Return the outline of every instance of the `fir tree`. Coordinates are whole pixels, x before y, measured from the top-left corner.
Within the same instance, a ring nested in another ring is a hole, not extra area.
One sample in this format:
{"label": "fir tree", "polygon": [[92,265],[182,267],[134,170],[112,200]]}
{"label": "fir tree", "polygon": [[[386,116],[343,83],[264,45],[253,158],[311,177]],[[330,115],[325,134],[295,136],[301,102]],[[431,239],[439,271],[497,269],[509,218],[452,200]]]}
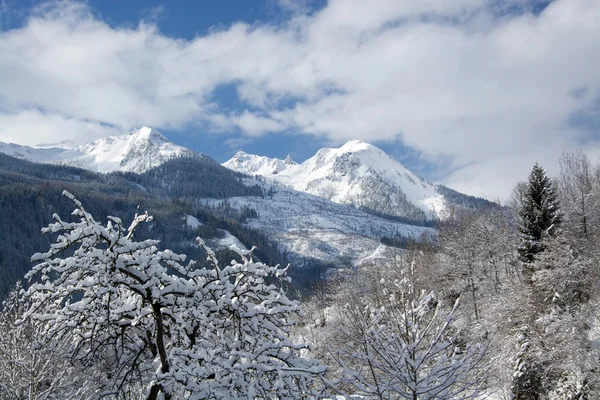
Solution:
{"label": "fir tree", "polygon": [[535,353],[529,340],[529,328],[525,326],[520,329],[517,340],[519,347],[519,351],[515,360],[513,378],[511,386],[511,398],[515,400],[539,400],[542,396],[542,388],[541,367],[537,361]]}
{"label": "fir tree", "polygon": [[518,250],[521,260],[528,264],[532,263],[536,255],[544,250],[542,239],[545,235],[554,236],[561,221],[557,191],[555,186],[547,176],[545,170],[536,162],[531,172],[521,200],[518,212],[521,222],[520,231],[522,235],[521,239],[521,243]]}

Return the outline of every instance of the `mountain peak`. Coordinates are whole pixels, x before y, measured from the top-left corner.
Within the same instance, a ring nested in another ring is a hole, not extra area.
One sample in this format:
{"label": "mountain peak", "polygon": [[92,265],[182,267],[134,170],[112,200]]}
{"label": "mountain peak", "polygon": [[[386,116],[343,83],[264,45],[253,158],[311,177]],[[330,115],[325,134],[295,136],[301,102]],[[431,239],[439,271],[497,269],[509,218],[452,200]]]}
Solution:
{"label": "mountain peak", "polygon": [[36,148],[17,145],[8,145],[0,142],[0,152],[21,158],[36,162],[68,164],[100,172],[106,172],[119,170],[140,173],[157,166],[173,158],[183,156],[196,156],[198,153],[184,147],[176,145],[156,130],[146,125],[127,134],[101,138],[94,141],[76,146],[68,143],[63,143],[41,146]]}
{"label": "mountain peak", "polygon": [[294,162],[289,155],[284,161],[277,158],[271,158],[264,156],[260,156],[252,154],[248,154],[242,151],[238,151],[231,159],[221,165],[231,169],[253,175],[255,174],[259,175],[268,176],[276,175],[292,167],[297,166],[297,163]]}
{"label": "mountain peak", "polygon": [[130,136],[144,140],[160,143],[170,143],[172,142],[157,130],[147,126],[144,126],[138,129],[134,129],[130,134]]}
{"label": "mountain peak", "polygon": [[297,163],[292,159],[291,155],[288,154],[284,160],[284,163],[287,165],[296,165]]}
{"label": "mountain peak", "polygon": [[354,152],[375,148],[375,146],[361,140],[353,140],[346,142],[339,150],[343,152]]}
{"label": "mountain peak", "polygon": [[265,176],[298,190],[329,199],[334,202],[352,205],[377,211],[382,213],[420,220],[443,218],[447,213],[444,197],[437,192],[436,187],[413,173],[379,148],[361,140],[352,140],[337,148],[322,148],[312,157],[300,164],[291,164],[288,157],[285,161],[253,155],[248,155],[227,161],[224,166],[237,171]]}

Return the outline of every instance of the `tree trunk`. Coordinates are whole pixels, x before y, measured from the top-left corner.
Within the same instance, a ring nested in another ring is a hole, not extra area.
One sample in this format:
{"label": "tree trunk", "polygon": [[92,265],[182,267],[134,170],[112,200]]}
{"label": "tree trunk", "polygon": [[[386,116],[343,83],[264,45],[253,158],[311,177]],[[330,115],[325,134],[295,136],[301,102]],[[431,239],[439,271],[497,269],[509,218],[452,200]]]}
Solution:
{"label": "tree trunk", "polygon": [[[165,373],[169,372],[169,365],[166,351],[164,343],[164,324],[160,304],[153,303],[152,307],[154,318],[156,325],[156,346],[161,364],[161,372]],[[165,391],[161,384],[154,384],[151,388],[147,400],[156,400],[159,393]],[[172,397],[165,393],[164,398],[168,400]]]}

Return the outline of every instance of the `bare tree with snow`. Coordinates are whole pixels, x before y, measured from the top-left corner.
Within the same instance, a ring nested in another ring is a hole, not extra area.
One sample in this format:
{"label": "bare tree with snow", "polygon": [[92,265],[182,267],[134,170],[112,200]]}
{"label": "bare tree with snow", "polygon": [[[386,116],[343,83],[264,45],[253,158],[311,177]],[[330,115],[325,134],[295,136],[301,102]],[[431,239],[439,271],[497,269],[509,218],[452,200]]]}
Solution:
{"label": "bare tree with snow", "polygon": [[251,252],[239,252],[243,261],[220,267],[212,250],[205,246],[210,268],[195,268],[194,263],[183,264],[185,256],[158,250],[158,240],[135,241],[134,234],[138,225],[152,220],[148,214],[137,215],[127,229],[119,218],[109,217],[105,225],[98,223],[70,193],[63,193],[75,203],[75,222],[67,222],[54,214],[54,221],[43,232],[59,234],[57,240],[47,252],[34,255],[33,259],[38,263],[26,277],[36,279],[24,296],[31,304],[24,317],[45,322],[41,335],[47,340],[58,340],[68,344],[71,358],[84,366],[95,367],[101,362],[101,395],[133,398],[141,391],[147,399],[254,398],[298,398],[319,396],[312,382],[326,369],[302,354],[308,347],[288,338],[299,304],[289,299],[282,290],[271,282],[285,277],[285,270],[253,261]]}
{"label": "bare tree with snow", "polygon": [[392,399],[475,399],[485,384],[486,372],[483,360],[486,349],[485,345],[464,343],[459,330],[454,326],[457,316],[458,301],[446,310],[432,292],[417,291],[413,282],[414,277],[411,269],[396,279],[382,278],[379,283],[378,302],[356,295],[356,301],[347,303],[341,307],[339,325],[342,346],[331,349],[332,358],[341,366],[341,375],[337,383],[340,390],[353,396],[365,396],[369,398]]}
{"label": "bare tree with snow", "polygon": [[572,230],[573,235],[581,237],[589,240],[598,231],[600,222],[597,216],[600,205],[600,188],[597,181],[594,178],[594,173],[593,168],[589,159],[581,150],[572,152],[564,152],[560,159],[560,173],[558,179],[562,209],[568,222],[565,226]]}
{"label": "bare tree with snow", "polygon": [[24,311],[28,308],[28,304],[18,299],[21,288],[20,282],[14,290],[10,292],[7,299],[3,302],[0,314],[0,400],[27,399],[32,400],[63,399],[67,400],[76,399],[91,398],[95,391],[93,386],[94,380],[92,375],[82,372],[78,366],[73,364],[65,354],[67,347],[65,343],[53,340],[43,343],[39,335],[43,328],[42,322],[33,320],[19,321]]}

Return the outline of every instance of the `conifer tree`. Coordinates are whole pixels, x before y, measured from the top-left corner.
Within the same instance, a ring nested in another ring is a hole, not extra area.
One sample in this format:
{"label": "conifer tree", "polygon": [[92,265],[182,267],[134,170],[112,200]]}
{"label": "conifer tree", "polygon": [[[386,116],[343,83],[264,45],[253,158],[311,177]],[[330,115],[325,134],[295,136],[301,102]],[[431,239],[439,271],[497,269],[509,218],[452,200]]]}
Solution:
{"label": "conifer tree", "polygon": [[544,250],[542,239],[545,235],[554,236],[561,221],[561,217],[559,210],[558,194],[555,186],[547,176],[545,170],[536,162],[531,172],[520,203],[518,213],[521,222],[520,231],[522,235],[521,239],[521,243],[518,250],[521,260],[528,264],[532,263],[536,255]]}

